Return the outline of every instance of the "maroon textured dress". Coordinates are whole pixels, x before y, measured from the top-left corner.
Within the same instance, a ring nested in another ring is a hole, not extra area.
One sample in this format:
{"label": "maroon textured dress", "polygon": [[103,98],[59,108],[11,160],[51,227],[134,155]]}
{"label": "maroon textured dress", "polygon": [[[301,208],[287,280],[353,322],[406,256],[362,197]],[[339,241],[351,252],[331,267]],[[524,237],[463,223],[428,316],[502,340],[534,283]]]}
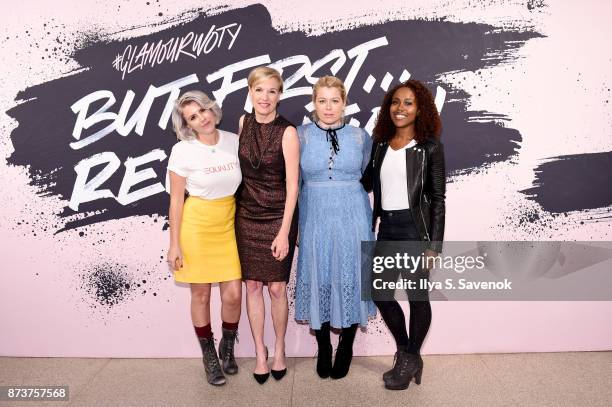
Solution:
{"label": "maroon textured dress", "polygon": [[293,124],[281,116],[277,116],[272,122],[263,124],[256,122],[254,114],[245,114],[239,142],[239,157],[243,182],[239,190],[235,223],[237,241],[243,279],[267,282],[288,282],[292,263],[297,235],[297,205],[295,210],[288,238],[289,242],[289,252],[284,260],[278,261],[272,256],[271,244],[281,228],[286,197],[286,180],[285,164],[282,149],[282,139],[285,129]]}

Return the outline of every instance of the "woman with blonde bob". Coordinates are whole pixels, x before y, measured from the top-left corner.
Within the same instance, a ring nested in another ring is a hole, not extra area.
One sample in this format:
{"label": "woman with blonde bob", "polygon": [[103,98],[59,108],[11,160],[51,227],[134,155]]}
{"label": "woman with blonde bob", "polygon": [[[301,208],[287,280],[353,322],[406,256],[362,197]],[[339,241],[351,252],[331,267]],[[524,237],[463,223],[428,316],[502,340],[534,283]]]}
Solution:
{"label": "woman with blonde bob", "polygon": [[282,379],[286,373],[285,350],[285,337],[288,315],[286,288],[292,263],[297,231],[296,205],[298,192],[299,144],[295,127],[287,120],[278,114],[277,109],[283,87],[283,81],[278,71],[268,67],[257,67],[248,75],[248,88],[254,111],[241,117],[239,122],[240,134],[239,157],[243,178],[243,184],[239,195],[236,219],[236,229],[240,259],[247,292],[246,299],[248,315],[256,350],[256,366],[253,374],[258,383],[263,384],[271,374],[267,364],[268,351],[264,343],[264,326],[265,310],[262,287],[267,284],[270,297],[271,313],[276,339],[274,350],[274,359],[271,372],[276,381]]}
{"label": "woman with blonde bob", "polygon": [[[234,195],[241,181],[241,175],[238,159],[238,135],[217,129],[222,113],[218,105],[201,91],[189,91],[180,96],[173,106],[172,117],[174,130],[180,141],[173,146],[169,159],[166,182],[170,193],[169,219],[170,227],[170,244],[167,261],[174,274],[175,281],[190,284],[191,292],[191,316],[195,331],[202,350],[207,382],[213,385],[224,385],[226,380],[224,374],[237,374],[238,368],[234,356],[234,348],[241,309],[241,273],[234,228],[235,202]],[[221,298],[222,337],[217,356],[210,321],[210,296],[212,283],[219,283]],[[189,196],[185,200],[185,191]]]}
{"label": "woman with blonde bob", "polygon": [[[343,83],[338,77],[324,76],[317,81],[313,89],[313,101],[315,109],[313,122],[299,127],[301,177],[303,181],[299,204],[301,214],[299,225],[300,244],[296,285],[295,319],[299,321],[307,321],[315,332],[318,347],[317,372],[321,378],[339,379],[347,375],[352,360],[353,344],[358,325],[367,326],[368,318],[376,314],[373,302],[361,300],[361,241],[374,240],[369,224],[372,215],[369,199],[360,181],[368,162],[372,144],[371,137],[362,129],[344,123],[344,110],[346,103],[346,91]],[[341,329],[335,360],[332,366],[332,346],[330,340],[330,327]]]}

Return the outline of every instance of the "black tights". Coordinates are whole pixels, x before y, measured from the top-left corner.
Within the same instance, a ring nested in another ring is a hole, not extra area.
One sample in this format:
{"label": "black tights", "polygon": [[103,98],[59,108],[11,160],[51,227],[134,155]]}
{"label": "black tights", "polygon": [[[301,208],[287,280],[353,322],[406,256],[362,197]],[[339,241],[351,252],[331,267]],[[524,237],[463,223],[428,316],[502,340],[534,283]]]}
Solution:
{"label": "black tights", "polygon": [[[403,350],[415,354],[419,353],[430,326],[432,314],[427,289],[418,289],[408,293],[410,313],[409,332],[406,332],[406,325],[403,311],[397,301],[374,301],[380,312],[382,317],[395,339],[398,350]],[[391,211],[393,212],[383,211],[378,236],[378,241],[408,241],[419,242],[420,238],[410,210]],[[411,277],[414,281],[428,278],[428,274],[421,271]],[[397,281],[397,276],[395,276],[390,280]]]}
{"label": "black tights", "polygon": [[430,326],[432,313],[429,301],[409,301],[410,311],[409,332],[406,331],[405,317],[402,309],[397,301],[375,301],[383,319],[394,337],[398,350],[403,350],[415,354],[419,354],[422,345]]}

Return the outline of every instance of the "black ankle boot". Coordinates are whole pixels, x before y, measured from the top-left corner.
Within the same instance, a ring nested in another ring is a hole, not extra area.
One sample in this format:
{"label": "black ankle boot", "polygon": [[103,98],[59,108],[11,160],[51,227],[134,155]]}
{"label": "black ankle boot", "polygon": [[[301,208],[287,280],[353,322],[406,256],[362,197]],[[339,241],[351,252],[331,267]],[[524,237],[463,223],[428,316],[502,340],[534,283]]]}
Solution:
{"label": "black ankle boot", "polygon": [[421,379],[423,367],[423,361],[420,355],[408,353],[404,351],[399,351],[397,358],[396,367],[393,375],[389,379],[385,381],[385,388],[392,390],[403,390],[408,388],[409,384],[414,376],[416,384],[421,384]]}
{"label": "black ankle boot", "polygon": [[204,338],[198,337],[199,342],[203,353],[203,359],[207,380],[209,384],[217,386],[224,385],[226,381],[225,377],[222,371],[214,344],[214,338]]}
{"label": "black ankle boot", "polygon": [[395,353],[394,358],[393,365],[391,369],[383,373],[383,380],[386,381],[390,379],[395,373],[396,369],[398,368],[397,359],[399,351]]}
{"label": "black ankle boot", "polygon": [[320,378],[329,378],[332,368],[332,355],[333,351],[331,343],[319,345],[318,350],[316,371]]}
{"label": "black ankle boot", "polygon": [[329,378],[332,368],[332,355],[333,351],[330,339],[330,328],[329,323],[324,323],[320,330],[315,330],[315,334],[317,341],[318,349],[316,371],[320,378]]}
{"label": "black ankle boot", "polygon": [[350,328],[342,328],[342,332],[341,332],[334,362],[330,376],[334,379],[339,379],[345,377],[348,373],[352,359],[353,353],[353,344],[357,328],[357,324],[353,324]]}
{"label": "black ankle boot", "polygon": [[234,346],[237,341],[237,330],[230,330],[222,328],[223,335],[221,340],[219,344],[219,356],[222,361],[222,367],[225,374],[232,375],[236,374],[238,371],[238,366],[235,359],[234,354]]}

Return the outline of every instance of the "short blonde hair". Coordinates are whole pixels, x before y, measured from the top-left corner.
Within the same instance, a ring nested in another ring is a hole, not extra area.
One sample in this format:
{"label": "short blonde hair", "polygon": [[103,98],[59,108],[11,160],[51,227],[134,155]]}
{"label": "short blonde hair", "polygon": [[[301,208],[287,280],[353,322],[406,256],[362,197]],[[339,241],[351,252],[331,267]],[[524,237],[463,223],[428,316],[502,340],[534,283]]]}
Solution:
{"label": "short blonde hair", "polygon": [[[345,103],[347,102],[346,90],[345,86],[343,82],[340,78],[333,76],[327,76],[320,77],[313,87],[312,100],[316,105],[316,100],[317,92],[320,88],[324,87],[331,88],[336,88],[339,90],[342,101]],[[316,110],[313,110],[312,114],[313,120],[315,122],[319,120]]]}
{"label": "short blonde hair", "polygon": [[251,88],[256,84],[260,82],[269,78],[275,78],[279,82],[280,86],[279,90],[282,94],[283,90],[283,80],[280,74],[276,69],[264,66],[259,66],[261,67],[254,68],[249,74],[247,79],[248,87]]}
{"label": "short blonde hair", "polygon": [[188,140],[195,139],[197,136],[193,130],[189,128],[186,121],[183,116],[183,107],[188,104],[194,102],[196,103],[205,109],[210,109],[213,113],[216,119],[215,121],[217,125],[220,123],[222,116],[222,111],[216,102],[208,97],[204,92],[195,90],[186,92],[175,101],[172,111],[172,121],[174,130],[178,139],[183,140]]}

